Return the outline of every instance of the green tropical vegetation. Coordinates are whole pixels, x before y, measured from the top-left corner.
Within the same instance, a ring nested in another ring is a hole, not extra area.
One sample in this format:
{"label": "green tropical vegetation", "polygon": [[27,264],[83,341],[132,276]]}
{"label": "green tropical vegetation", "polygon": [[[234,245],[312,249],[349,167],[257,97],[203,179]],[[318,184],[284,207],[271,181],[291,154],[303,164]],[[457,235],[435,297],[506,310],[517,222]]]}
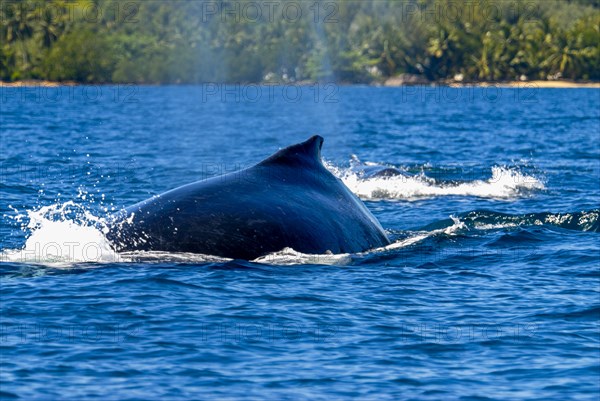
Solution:
{"label": "green tropical vegetation", "polygon": [[2,0],[0,12],[0,79],[6,81],[30,79],[103,83],[279,82],[328,80],[357,83],[377,82],[402,73],[417,74],[429,80],[457,79],[469,82],[526,79],[547,79],[600,80],[600,6],[597,0],[392,0],[360,1],[354,0],[264,1],[90,0]]}

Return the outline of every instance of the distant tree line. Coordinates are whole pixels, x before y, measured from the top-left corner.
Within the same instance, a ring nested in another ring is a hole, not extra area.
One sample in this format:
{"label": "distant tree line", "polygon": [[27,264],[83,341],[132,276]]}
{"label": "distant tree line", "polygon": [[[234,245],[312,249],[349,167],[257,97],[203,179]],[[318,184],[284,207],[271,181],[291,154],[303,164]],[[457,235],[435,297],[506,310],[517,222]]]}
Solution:
{"label": "distant tree line", "polygon": [[42,79],[61,81],[131,83],[278,82],[333,80],[337,82],[364,83],[379,81],[403,73],[418,74],[429,80],[492,81],[522,79],[551,79],[600,80],[600,7],[597,0],[335,0],[285,1],[240,0],[236,1],[118,0],[2,0],[0,12],[0,80]]}

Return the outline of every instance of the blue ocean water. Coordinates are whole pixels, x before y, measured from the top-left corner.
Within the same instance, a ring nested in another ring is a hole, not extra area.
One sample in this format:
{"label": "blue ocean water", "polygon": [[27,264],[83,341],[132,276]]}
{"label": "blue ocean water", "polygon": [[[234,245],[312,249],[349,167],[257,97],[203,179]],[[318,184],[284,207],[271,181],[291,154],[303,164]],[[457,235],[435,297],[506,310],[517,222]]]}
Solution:
{"label": "blue ocean water", "polygon": [[[165,87],[103,86],[1,88],[0,270],[0,399],[51,400],[167,400],[190,399],[359,400],[442,399],[481,400],[599,400],[600,384],[600,89],[474,88],[415,87],[391,88],[328,85],[267,87],[210,85]],[[366,204],[395,241],[389,248],[353,255],[303,255],[289,249],[252,261],[224,260],[204,255],[151,253],[115,254],[109,250],[96,226],[106,214],[177,186],[250,166],[280,149],[315,134],[324,136],[323,157],[329,169],[341,178]],[[373,178],[361,175],[362,168],[394,167],[401,175]]]}

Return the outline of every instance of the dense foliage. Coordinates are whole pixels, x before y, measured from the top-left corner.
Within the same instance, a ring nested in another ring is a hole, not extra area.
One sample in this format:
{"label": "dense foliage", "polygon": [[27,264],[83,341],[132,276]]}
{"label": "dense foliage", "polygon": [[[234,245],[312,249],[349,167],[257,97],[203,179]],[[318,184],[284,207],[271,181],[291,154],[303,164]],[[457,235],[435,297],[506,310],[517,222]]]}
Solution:
{"label": "dense foliage", "polygon": [[87,82],[189,83],[213,81],[243,82],[319,80],[330,79],[342,82],[371,82],[402,73],[420,74],[430,80],[461,78],[465,81],[562,78],[600,80],[600,8],[596,0],[391,0],[365,1],[348,0],[326,1],[211,1],[44,0],[2,1],[0,33],[0,80],[36,79]]}

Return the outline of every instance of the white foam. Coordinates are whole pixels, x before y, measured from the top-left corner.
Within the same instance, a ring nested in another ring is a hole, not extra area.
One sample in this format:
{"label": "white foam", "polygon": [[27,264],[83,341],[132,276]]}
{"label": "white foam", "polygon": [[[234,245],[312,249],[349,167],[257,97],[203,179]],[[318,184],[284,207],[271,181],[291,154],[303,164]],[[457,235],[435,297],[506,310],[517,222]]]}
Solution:
{"label": "white foam", "polygon": [[474,226],[475,229],[484,231],[487,230],[503,229],[510,228],[518,227],[518,224],[514,223],[505,223],[491,224],[487,224],[475,223]]}
{"label": "white foam", "polygon": [[342,180],[349,189],[363,200],[393,200],[398,199],[409,200],[445,196],[473,196],[482,198],[505,199],[515,198],[528,191],[545,189],[544,184],[538,179],[532,176],[524,174],[514,168],[495,166],[491,168],[491,177],[486,180],[476,180],[460,183],[440,182],[423,174],[414,176],[402,175],[364,178],[350,168],[346,169],[341,169],[326,162],[326,167],[335,175]]}
{"label": "white foam", "polygon": [[329,265],[341,265],[349,263],[352,259],[352,254],[347,253],[341,254],[332,254],[328,253],[324,254],[307,254],[296,251],[291,248],[284,248],[283,250],[265,255],[252,261],[256,263],[282,265],[310,264]]}
{"label": "white foam", "polygon": [[[0,255],[2,261],[38,263],[56,265],[65,265],[84,262],[96,262],[103,263],[120,261],[120,256],[113,250],[101,230],[102,220],[93,215],[82,207],[76,205],[73,201],[41,207],[27,212],[26,218],[28,222],[22,228],[30,232],[23,249],[5,250]],[[25,216],[21,214],[14,217],[18,221],[24,220]]]}
{"label": "white foam", "polygon": [[182,252],[178,253],[159,251],[134,251],[130,252],[123,252],[119,254],[121,261],[126,262],[162,263],[219,263],[231,261],[232,259],[212,255],[189,253]]}

